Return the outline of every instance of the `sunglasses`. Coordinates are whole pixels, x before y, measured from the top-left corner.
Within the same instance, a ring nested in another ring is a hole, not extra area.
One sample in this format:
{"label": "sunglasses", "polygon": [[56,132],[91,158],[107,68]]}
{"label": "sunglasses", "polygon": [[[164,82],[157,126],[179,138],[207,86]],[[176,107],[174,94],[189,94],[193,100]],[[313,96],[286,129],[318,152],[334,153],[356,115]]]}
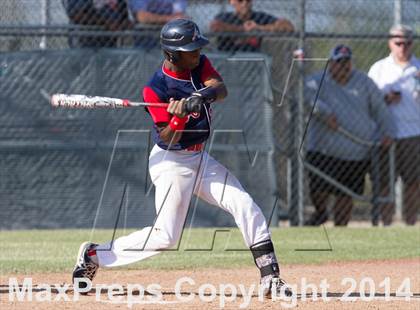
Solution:
{"label": "sunglasses", "polygon": [[239,3],[246,2],[250,2],[253,0],[238,0]]}
{"label": "sunglasses", "polygon": [[399,42],[394,42],[395,45],[399,47],[403,46],[405,47],[407,47],[411,46],[412,42],[413,41],[403,41]]}
{"label": "sunglasses", "polygon": [[334,61],[335,63],[339,63],[343,64],[348,62],[352,59],[348,57],[342,57],[344,58],[340,58]]}

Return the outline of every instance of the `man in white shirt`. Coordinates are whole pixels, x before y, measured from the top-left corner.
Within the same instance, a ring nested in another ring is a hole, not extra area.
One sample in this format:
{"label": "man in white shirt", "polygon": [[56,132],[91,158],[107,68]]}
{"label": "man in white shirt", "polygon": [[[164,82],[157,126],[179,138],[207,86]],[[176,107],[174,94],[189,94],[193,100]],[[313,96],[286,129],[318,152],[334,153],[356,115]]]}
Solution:
{"label": "man in white shirt", "polygon": [[407,224],[412,225],[416,223],[420,202],[420,60],[415,57],[412,52],[413,48],[413,32],[410,27],[403,25],[395,25],[390,30],[389,48],[391,52],[389,56],[376,62],[370,69],[368,74],[375,82],[382,91],[384,95],[384,99],[391,113],[396,129],[395,137],[397,145],[396,150],[396,163],[397,173],[401,176],[404,183],[404,218]]}

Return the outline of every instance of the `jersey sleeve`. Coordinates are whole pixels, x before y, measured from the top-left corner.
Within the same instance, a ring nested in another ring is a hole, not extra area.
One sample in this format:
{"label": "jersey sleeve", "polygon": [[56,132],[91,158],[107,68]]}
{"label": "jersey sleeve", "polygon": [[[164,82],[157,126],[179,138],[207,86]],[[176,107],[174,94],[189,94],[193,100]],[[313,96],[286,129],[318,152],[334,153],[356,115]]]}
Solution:
{"label": "jersey sleeve", "polygon": [[188,5],[187,0],[175,0],[173,4],[173,13],[185,13],[187,6]]}
{"label": "jersey sleeve", "polygon": [[[169,123],[170,119],[171,119],[171,115],[165,108],[159,107],[152,107],[148,106],[147,109],[151,116],[155,124],[160,123]],[[162,101],[155,91],[150,86],[146,86],[143,90],[143,98],[145,102],[150,103],[161,103]]]}
{"label": "jersey sleeve", "polygon": [[272,24],[276,22],[278,19],[278,18],[272,15],[262,12],[258,12],[256,15],[255,20],[257,24],[266,25]]}
{"label": "jersey sleeve", "polygon": [[214,18],[214,20],[220,21],[226,23],[232,23],[233,19],[233,17],[231,13],[229,12],[224,12],[217,14]]}
{"label": "jersey sleeve", "polygon": [[71,20],[74,20],[77,15],[81,14],[81,12],[90,10],[90,5],[80,0],[68,0],[67,3],[66,10],[68,15]]}
{"label": "jersey sleeve", "polygon": [[222,79],[219,73],[215,70],[210,61],[207,57],[205,57],[203,67],[201,73],[201,79],[202,81],[206,81],[211,78],[214,77],[219,79],[222,80]]}
{"label": "jersey sleeve", "polygon": [[129,2],[128,0],[129,7],[131,11],[135,14],[139,11],[145,11],[147,10],[147,6],[149,1],[147,0],[130,0]]}

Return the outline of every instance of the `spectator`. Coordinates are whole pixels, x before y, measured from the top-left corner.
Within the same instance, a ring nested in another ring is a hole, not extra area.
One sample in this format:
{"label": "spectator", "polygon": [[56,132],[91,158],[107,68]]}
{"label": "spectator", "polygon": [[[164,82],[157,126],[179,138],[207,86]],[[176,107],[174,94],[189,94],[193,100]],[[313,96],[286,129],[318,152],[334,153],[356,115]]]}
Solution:
{"label": "spectator", "polygon": [[[125,0],[65,0],[64,5],[71,23],[78,25],[97,26],[102,26],[104,30],[115,31],[130,28],[131,24],[129,19],[127,6]],[[115,47],[117,44],[117,38],[108,36],[83,36],[78,39],[74,38],[69,38],[69,43],[70,47]]]}
{"label": "spectator", "polygon": [[[420,60],[413,55],[413,32],[410,27],[403,25],[395,25],[390,30],[390,37],[388,43],[389,48],[391,52],[389,56],[376,62],[370,69],[368,74],[376,83],[381,90],[396,126],[396,168],[404,183],[404,219],[407,224],[412,225],[416,223],[420,202]],[[387,212],[393,214],[393,205],[390,211],[388,207]]]}
{"label": "spectator", "polygon": [[[338,45],[330,53],[330,63],[316,103],[316,109],[309,128],[306,160],[310,164],[320,170],[334,180],[357,194],[363,194],[365,176],[369,168],[369,147],[356,142],[347,135],[343,134],[343,129],[355,137],[365,140],[372,141],[378,136],[378,127],[383,145],[388,146],[392,143],[392,128],[382,95],[373,81],[365,74],[352,68],[352,53],[350,47],[343,45]],[[335,225],[347,225],[350,219],[353,206],[352,197],[342,191],[317,174],[309,172],[309,186],[311,198],[316,211],[306,224],[311,225],[320,225],[328,219],[328,214],[326,206],[330,194],[335,195],[334,216]],[[306,88],[307,102],[312,105],[322,77],[322,72],[309,77],[306,82]]]}
{"label": "spectator", "polygon": [[[161,26],[173,19],[182,18],[187,18],[185,13],[187,5],[187,0],[128,0],[129,6],[136,22],[141,25],[154,25]],[[141,37],[135,40],[135,45],[147,48],[159,47],[159,32],[157,31],[155,36],[147,35]],[[161,29],[159,27],[155,29]]]}
{"label": "spectator", "polygon": [[[213,32],[255,32],[259,31],[264,32],[293,32],[294,28],[290,21],[272,16],[263,12],[255,11],[252,10],[252,0],[230,0],[230,4],[234,7],[234,12],[226,12],[218,14],[212,22],[210,27]],[[220,36],[218,39],[218,49],[224,51],[259,51],[261,44],[261,37],[255,36],[247,36],[243,37],[233,36]]]}

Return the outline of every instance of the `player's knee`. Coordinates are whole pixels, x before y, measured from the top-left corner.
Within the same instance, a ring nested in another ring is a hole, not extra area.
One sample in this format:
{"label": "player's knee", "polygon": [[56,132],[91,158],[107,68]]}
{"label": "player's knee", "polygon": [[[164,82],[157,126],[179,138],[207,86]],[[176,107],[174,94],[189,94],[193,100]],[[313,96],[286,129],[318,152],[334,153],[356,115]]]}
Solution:
{"label": "player's knee", "polygon": [[255,206],[255,204],[252,198],[248,193],[244,192],[240,193],[238,193],[235,198],[236,202],[236,203],[234,204],[240,206],[240,210],[243,212],[249,212],[253,210]]}
{"label": "player's knee", "polygon": [[238,204],[236,205],[242,204],[246,204],[250,201],[252,201],[252,199],[250,195],[244,190],[239,186],[227,185],[223,190],[223,197],[222,201],[227,202],[231,204]]}

